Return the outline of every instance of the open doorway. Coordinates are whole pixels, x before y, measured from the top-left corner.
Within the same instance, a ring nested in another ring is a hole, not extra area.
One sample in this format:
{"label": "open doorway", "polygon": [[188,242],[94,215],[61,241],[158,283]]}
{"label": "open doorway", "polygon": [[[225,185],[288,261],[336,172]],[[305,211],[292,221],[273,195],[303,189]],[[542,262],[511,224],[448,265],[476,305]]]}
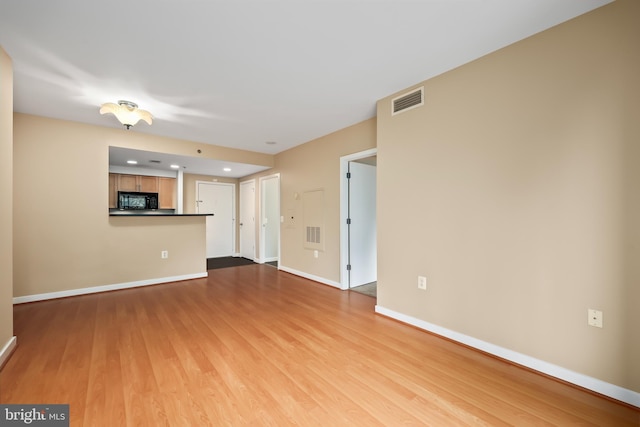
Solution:
{"label": "open doorway", "polygon": [[240,256],[252,261],[256,261],[255,248],[255,239],[256,235],[255,230],[255,180],[249,180],[240,183],[240,202],[239,211],[240,219],[239,224],[240,246]]}
{"label": "open doorway", "polygon": [[375,297],[377,293],[377,259],[376,228],[376,171],[377,163],[376,150],[372,149],[341,158],[341,289],[360,290],[364,293]]}
{"label": "open doorway", "polygon": [[259,233],[260,251],[260,262],[278,267],[280,256],[280,173],[259,178],[260,192],[260,229]]}

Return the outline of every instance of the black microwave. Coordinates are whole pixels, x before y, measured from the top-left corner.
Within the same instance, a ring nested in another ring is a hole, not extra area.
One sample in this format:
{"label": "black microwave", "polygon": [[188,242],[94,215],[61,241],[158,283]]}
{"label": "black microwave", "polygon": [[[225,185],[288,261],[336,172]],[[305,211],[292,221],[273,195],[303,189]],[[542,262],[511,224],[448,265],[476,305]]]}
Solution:
{"label": "black microwave", "polygon": [[118,199],[117,208],[121,210],[153,210],[158,209],[158,193],[128,192],[124,192],[118,191]]}

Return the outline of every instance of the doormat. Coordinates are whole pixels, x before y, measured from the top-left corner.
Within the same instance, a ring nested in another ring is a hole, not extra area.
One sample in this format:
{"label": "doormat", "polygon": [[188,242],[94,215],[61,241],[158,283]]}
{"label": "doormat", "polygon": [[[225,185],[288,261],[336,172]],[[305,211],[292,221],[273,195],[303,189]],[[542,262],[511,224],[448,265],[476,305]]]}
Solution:
{"label": "doormat", "polygon": [[229,267],[233,267],[256,264],[251,260],[240,257],[232,257],[207,258],[207,270],[223,268]]}

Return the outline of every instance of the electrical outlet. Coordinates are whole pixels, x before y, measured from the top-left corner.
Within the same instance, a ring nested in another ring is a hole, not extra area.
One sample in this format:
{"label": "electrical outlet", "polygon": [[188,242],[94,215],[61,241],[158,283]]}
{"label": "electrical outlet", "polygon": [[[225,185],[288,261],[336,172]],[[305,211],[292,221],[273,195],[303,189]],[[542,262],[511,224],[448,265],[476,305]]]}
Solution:
{"label": "electrical outlet", "polygon": [[592,309],[588,309],[588,324],[595,327],[602,328],[603,326],[603,312],[599,310]]}
{"label": "electrical outlet", "polygon": [[318,258],[319,255],[318,250],[314,250],[314,258]]}
{"label": "electrical outlet", "polygon": [[163,250],[162,252],[161,250],[161,258],[163,259],[167,259],[168,257],[168,252],[167,250]]}
{"label": "electrical outlet", "polygon": [[424,276],[418,276],[418,289],[422,290],[426,290],[427,286],[427,278]]}

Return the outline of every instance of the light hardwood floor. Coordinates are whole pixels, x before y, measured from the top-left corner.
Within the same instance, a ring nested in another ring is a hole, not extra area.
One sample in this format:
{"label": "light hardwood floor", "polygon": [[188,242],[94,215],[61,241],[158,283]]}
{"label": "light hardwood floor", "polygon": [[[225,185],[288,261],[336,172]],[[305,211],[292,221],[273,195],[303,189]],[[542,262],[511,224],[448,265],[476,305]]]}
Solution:
{"label": "light hardwood floor", "polygon": [[375,299],[358,293],[338,290],[260,264],[209,271],[209,278],[14,306],[18,348],[0,373],[0,403],[70,403],[71,426],[286,426],[402,426],[414,425],[451,426],[553,425],[640,426],[640,411],[534,373],[374,313]]}

